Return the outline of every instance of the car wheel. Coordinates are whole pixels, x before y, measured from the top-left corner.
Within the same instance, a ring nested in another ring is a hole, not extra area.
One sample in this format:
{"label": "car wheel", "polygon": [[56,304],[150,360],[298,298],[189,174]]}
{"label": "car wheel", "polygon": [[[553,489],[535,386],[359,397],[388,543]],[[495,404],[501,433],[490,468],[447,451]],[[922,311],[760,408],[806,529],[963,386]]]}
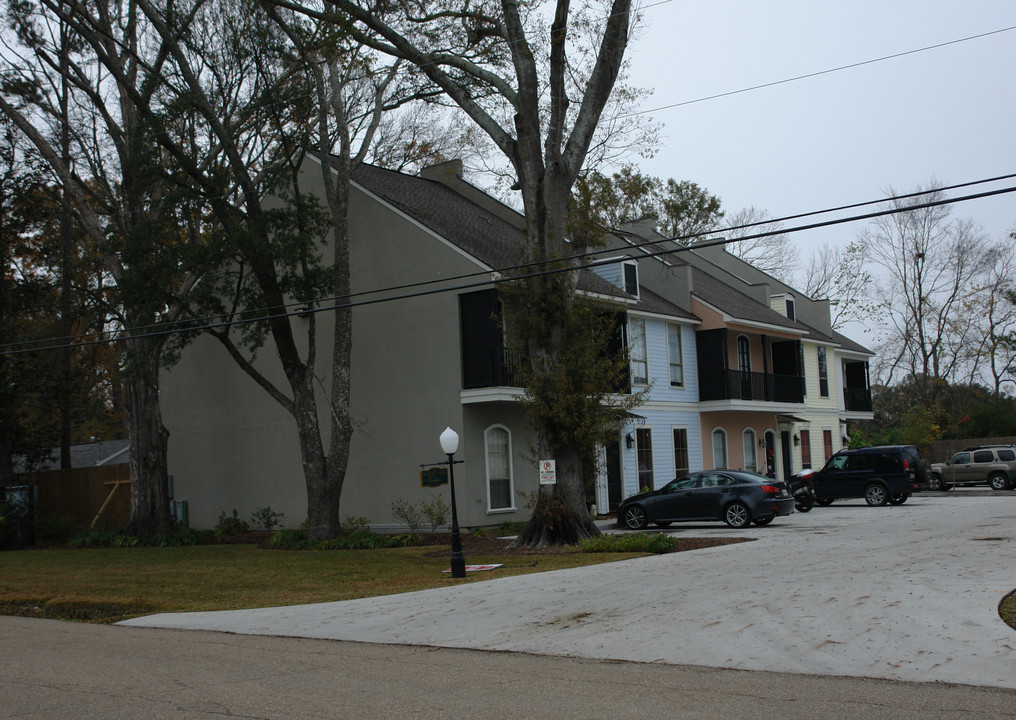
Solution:
{"label": "car wheel", "polygon": [[752,521],[750,511],[747,506],[740,502],[733,502],[725,508],[724,517],[725,522],[730,526],[736,528],[742,528],[748,526]]}
{"label": "car wheel", "polygon": [[775,516],[764,518],[758,518],[753,521],[755,525],[760,526],[765,526],[770,524],[774,520]]}
{"label": "car wheel", "polygon": [[626,527],[633,530],[639,530],[645,528],[648,523],[647,515],[642,507],[638,505],[632,505],[624,509],[623,518]]}
{"label": "car wheel", "polygon": [[943,485],[942,478],[939,474],[932,474],[929,479],[928,484],[929,490],[934,491],[944,491]]}
{"label": "car wheel", "polygon": [[817,504],[821,506],[829,506],[834,502],[835,498],[822,498],[816,500]]}
{"label": "car wheel", "polygon": [[905,503],[909,497],[909,495],[904,493],[893,493],[889,499],[889,503],[893,505],[901,505]]}
{"label": "car wheel", "polygon": [[876,484],[871,484],[865,488],[864,495],[866,503],[870,506],[883,506],[887,504],[889,497],[887,491],[882,485]]}
{"label": "car wheel", "polygon": [[810,511],[814,505],[813,501],[809,500],[803,500],[795,502],[795,509],[799,512],[805,513]]}
{"label": "car wheel", "polygon": [[1001,472],[996,472],[991,474],[988,479],[988,483],[993,490],[1006,490],[1009,486],[1009,481],[1005,474]]}

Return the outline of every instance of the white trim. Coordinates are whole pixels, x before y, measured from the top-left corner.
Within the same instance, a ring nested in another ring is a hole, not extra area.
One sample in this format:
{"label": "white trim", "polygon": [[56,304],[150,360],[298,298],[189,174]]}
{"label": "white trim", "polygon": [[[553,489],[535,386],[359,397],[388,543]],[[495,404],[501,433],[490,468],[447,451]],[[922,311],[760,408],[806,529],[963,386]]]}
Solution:
{"label": "white trim", "polygon": [[693,292],[694,297],[705,306],[720,315],[724,323],[728,325],[733,325],[744,327],[766,329],[773,331],[782,332],[790,335],[805,336],[810,332],[802,328],[793,328],[740,318],[732,316],[713,305],[704,299],[699,295]]}
{"label": "white trim", "polygon": [[525,390],[521,388],[510,387],[506,386],[491,387],[463,390],[460,391],[460,400],[461,404],[469,404],[495,402],[517,402],[524,398],[525,394]]}
{"label": "white trim", "polygon": [[[668,322],[666,325],[668,366],[667,367],[667,375],[668,387],[673,388],[685,388],[686,384],[685,375],[684,345],[683,336],[683,330],[681,325]],[[671,351],[671,328],[675,329],[678,343],[679,362],[674,363]],[[675,365],[680,366],[681,372],[681,382],[675,385],[671,377],[671,367]]]}
{"label": "white trim", "polygon": [[[512,432],[506,425],[495,423],[486,428],[483,433],[484,443],[485,477],[485,485],[487,500],[487,514],[514,512],[516,508],[515,501]],[[489,457],[489,434],[494,430],[503,430],[507,435],[508,480],[509,492],[509,507],[492,508],[490,485],[491,481]]]}
{"label": "white trim", "polygon": [[[729,469],[729,441],[728,434],[725,428],[721,426],[716,426],[710,433],[710,438],[712,461],[713,469],[719,470],[724,469]],[[723,452],[724,454],[722,467],[717,467],[716,456],[716,446],[714,438],[718,432],[723,436]]]}

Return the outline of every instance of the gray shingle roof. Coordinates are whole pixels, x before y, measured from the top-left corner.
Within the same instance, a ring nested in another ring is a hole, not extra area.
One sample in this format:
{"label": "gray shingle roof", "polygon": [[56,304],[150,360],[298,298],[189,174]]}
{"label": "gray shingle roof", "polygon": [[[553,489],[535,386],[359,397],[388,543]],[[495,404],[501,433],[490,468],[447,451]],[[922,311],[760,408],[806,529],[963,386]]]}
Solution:
{"label": "gray shingle roof", "polygon": [[807,330],[804,326],[783,316],[762,303],[718,280],[700,269],[692,267],[692,294],[712,306],[733,318],[755,323],[760,323],[796,331]]}
{"label": "gray shingle roof", "polygon": [[523,235],[516,227],[439,182],[369,165],[361,165],[353,174],[354,181],[421,224],[462,249],[489,267],[499,269],[514,266],[522,260],[520,254],[524,239]]}
{"label": "gray shingle roof", "polygon": [[[517,227],[439,182],[369,165],[361,165],[353,175],[353,181],[491,268],[501,269],[518,265],[521,261],[526,236]],[[690,319],[697,318],[649,291],[641,290],[641,297],[634,307],[644,311]],[[630,300],[634,298],[594,273],[583,270],[578,281],[581,290]]]}

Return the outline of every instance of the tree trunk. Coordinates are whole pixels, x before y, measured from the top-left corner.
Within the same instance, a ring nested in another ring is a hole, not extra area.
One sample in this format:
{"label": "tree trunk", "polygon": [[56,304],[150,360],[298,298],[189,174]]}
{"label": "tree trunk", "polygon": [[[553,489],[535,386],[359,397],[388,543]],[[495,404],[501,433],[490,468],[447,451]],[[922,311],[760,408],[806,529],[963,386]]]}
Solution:
{"label": "tree trunk", "polygon": [[127,341],[129,370],[124,379],[125,399],[124,408],[130,441],[131,505],[127,534],[140,537],[154,537],[172,532],[175,526],[169,508],[167,451],[169,433],[162,423],[159,390],[160,344],[153,347],[149,340],[132,339]]}
{"label": "tree trunk", "polygon": [[527,525],[512,544],[512,547],[529,547],[537,549],[556,544],[572,544],[600,534],[589,512],[586,500],[581,453],[574,449],[562,449],[552,453],[556,463],[557,484],[553,485],[540,485],[536,506]]}

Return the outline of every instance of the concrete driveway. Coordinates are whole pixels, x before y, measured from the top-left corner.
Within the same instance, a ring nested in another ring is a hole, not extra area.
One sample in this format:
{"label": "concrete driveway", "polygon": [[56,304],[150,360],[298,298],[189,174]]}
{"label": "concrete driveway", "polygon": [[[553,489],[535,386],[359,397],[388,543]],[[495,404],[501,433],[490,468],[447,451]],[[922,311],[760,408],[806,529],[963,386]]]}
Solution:
{"label": "concrete driveway", "polygon": [[125,621],[123,625],[521,652],[591,658],[922,681],[934,681],[1016,688],[1016,631],[999,620],[998,604],[1016,585],[1016,497],[925,494],[897,507],[869,508],[861,501],[849,501],[780,519],[768,527],[734,531],[719,524],[672,527],[675,536],[742,535],[757,541],[597,566],[492,580],[388,597],[255,610],[157,615]]}

